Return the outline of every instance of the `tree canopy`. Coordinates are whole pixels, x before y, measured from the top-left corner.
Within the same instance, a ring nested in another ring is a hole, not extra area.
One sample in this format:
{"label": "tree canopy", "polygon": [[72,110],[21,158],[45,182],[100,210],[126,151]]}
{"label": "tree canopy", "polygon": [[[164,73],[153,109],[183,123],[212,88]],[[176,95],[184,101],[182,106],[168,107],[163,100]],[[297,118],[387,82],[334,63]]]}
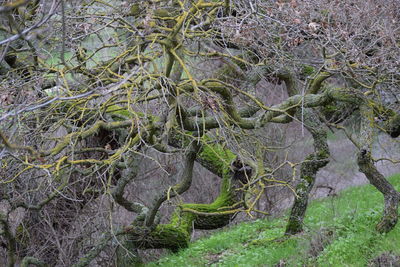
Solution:
{"label": "tree canopy", "polygon": [[[131,266],[139,261],[136,250],[166,248],[175,251],[188,246],[193,229],[215,229],[228,225],[236,213],[268,213],[255,206],[268,187],[288,186],[296,196],[285,233],[289,235],[301,232],[309,194],[319,170],[328,164],[330,155],[327,139],[327,131],[343,131],[358,150],[358,166],[368,179],[385,196],[385,210],[376,231],[388,232],[396,225],[400,195],[376,168],[373,153],[374,136],[385,133],[396,139],[400,134],[399,91],[400,81],[399,64],[400,60],[399,35],[400,8],[398,1],[327,1],[323,0],[301,1],[184,0],[116,1],[9,0],[0,2],[0,84],[1,234],[9,265],[50,264],[86,266],[108,249],[117,249],[112,259],[122,266]],[[182,158],[177,180],[155,193],[151,202],[133,200],[128,188],[136,185],[144,158],[157,163],[157,155]],[[273,137],[273,131],[293,122],[299,122],[313,137],[314,151],[297,163],[286,160],[271,165],[266,155],[286,148]],[[100,216],[93,243],[84,245],[93,233],[76,230],[84,209],[100,198],[107,198],[111,207],[120,207],[132,214],[130,225],[116,225],[107,213]],[[205,203],[184,203],[179,197],[192,186],[195,162],[221,178],[218,196]],[[276,174],[284,166],[292,168],[294,184]],[[167,220],[161,208],[174,202],[174,210]],[[62,238],[76,234],[74,241]],[[273,97],[281,89],[281,97]],[[21,222],[11,222],[17,217]]]}

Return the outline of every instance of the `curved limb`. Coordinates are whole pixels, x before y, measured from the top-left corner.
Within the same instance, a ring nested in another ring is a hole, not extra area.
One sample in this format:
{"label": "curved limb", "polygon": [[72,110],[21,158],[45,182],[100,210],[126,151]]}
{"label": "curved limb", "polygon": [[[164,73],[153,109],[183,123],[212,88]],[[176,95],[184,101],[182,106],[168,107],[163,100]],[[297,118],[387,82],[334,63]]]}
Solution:
{"label": "curved limb", "polygon": [[206,144],[198,156],[202,161],[207,163],[215,172],[221,174],[222,178],[221,190],[219,195],[212,204],[183,204],[174,211],[169,224],[161,224],[151,227],[138,225],[134,223],[125,229],[129,237],[128,242],[134,244],[134,247],[146,249],[151,248],[167,248],[175,251],[188,246],[193,228],[200,229],[215,229],[227,225],[234,214],[238,210],[235,204],[240,203],[241,195],[237,190],[244,185],[239,180],[234,179],[235,173],[230,170],[230,162],[236,157],[233,153],[219,145],[207,146]]}
{"label": "curved limb", "polygon": [[[398,208],[400,200],[400,194],[385,178],[377,169],[375,166],[371,155],[370,146],[372,139],[373,130],[370,126],[373,113],[369,107],[364,105],[359,108],[362,115],[361,124],[360,143],[356,144],[359,150],[357,161],[360,170],[374,187],[382,193],[384,197],[384,209],[381,221],[377,224],[376,229],[380,232],[389,232],[394,228],[398,221]],[[396,116],[392,117],[396,119]]]}
{"label": "curved limb", "polygon": [[382,193],[384,197],[384,208],[383,215],[379,223],[376,225],[376,229],[380,232],[389,232],[394,228],[398,221],[398,209],[400,202],[400,194],[385,178],[377,169],[374,165],[370,152],[362,149],[358,154],[357,162],[360,170],[366,176],[370,183]]}

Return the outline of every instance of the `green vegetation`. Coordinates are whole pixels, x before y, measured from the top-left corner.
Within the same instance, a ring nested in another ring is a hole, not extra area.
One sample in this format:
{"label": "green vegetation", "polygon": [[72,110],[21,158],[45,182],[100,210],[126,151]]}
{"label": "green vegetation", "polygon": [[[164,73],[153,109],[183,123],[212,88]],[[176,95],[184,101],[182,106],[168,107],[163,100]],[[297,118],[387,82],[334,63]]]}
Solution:
{"label": "green vegetation", "polygon": [[315,73],[316,72],[315,68],[309,65],[302,65],[302,74],[306,76],[309,76]]}
{"label": "green vegetation", "polygon": [[[387,234],[380,234],[375,231],[375,226],[380,219],[383,208],[383,196],[369,184],[359,187],[348,189],[335,196],[312,202],[307,212],[304,233],[291,237],[283,237],[286,221],[286,217],[269,220],[259,220],[238,225],[192,243],[189,248],[163,258],[156,263],[151,263],[146,266],[272,266],[280,262],[285,262],[287,266],[366,266],[371,260],[385,252],[400,255],[400,249],[398,245],[400,238],[400,230],[399,226]],[[400,187],[400,173],[388,179],[399,191]]]}

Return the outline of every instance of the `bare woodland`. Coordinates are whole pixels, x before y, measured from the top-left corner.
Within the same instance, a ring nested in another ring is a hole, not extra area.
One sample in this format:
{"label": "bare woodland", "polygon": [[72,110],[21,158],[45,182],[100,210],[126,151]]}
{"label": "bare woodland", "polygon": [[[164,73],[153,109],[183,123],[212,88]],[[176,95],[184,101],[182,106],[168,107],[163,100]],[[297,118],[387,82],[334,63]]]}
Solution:
{"label": "bare woodland", "polygon": [[[331,161],[328,134],[342,132],[357,150],[358,169],[384,196],[385,207],[376,231],[389,233],[397,224],[400,195],[376,167],[378,160],[399,164],[397,157],[374,158],[377,137],[387,135],[396,142],[400,133],[400,2],[396,0],[305,1],[293,0],[139,0],[128,1],[107,0],[2,0],[0,4],[0,230],[1,257],[10,266],[139,266],[143,250],[168,249],[175,252],[188,246],[195,229],[210,230],[228,226],[236,216],[267,216],[271,211],[258,203],[279,188],[286,188],[295,198],[287,223],[286,236],[301,233],[310,192],[318,174]],[[311,152],[301,155],[301,160],[294,162],[288,154],[292,136],[309,135],[313,142]]]}

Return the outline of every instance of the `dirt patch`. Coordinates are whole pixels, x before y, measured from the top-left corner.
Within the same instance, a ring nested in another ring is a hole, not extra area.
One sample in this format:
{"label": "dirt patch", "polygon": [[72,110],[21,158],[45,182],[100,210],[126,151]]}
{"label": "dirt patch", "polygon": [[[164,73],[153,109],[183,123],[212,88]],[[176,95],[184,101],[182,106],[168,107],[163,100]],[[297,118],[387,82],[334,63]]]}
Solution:
{"label": "dirt patch", "polygon": [[310,249],[309,247],[308,253],[311,257],[315,258],[319,256],[319,255],[325,248],[327,246],[331,243],[334,238],[334,232],[331,230],[323,228],[324,229],[320,229],[317,233],[312,236],[310,243]]}
{"label": "dirt patch", "polygon": [[224,255],[229,254],[230,251],[229,250],[225,250],[218,253],[210,254],[206,255],[205,258],[207,259],[208,263],[207,262],[206,266],[210,266],[219,262],[222,257],[223,259]]}

